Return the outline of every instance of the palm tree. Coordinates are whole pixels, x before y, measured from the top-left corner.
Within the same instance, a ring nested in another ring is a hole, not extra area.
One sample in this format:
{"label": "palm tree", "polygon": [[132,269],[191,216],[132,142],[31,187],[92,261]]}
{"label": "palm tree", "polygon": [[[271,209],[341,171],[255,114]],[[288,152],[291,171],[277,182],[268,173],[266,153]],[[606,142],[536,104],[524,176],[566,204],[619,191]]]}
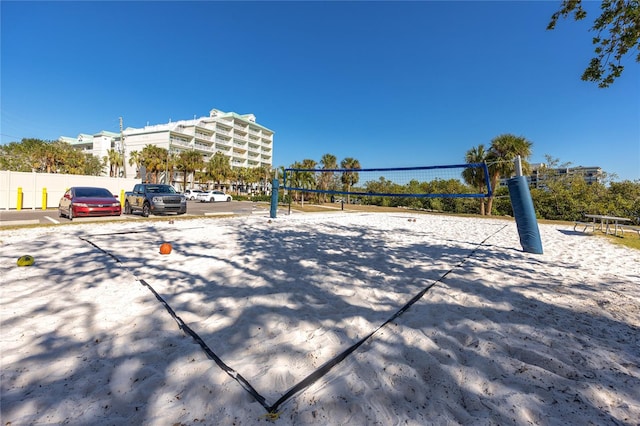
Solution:
{"label": "palm tree", "polygon": [[122,158],[121,154],[117,151],[113,149],[109,149],[107,152],[107,160],[109,164],[109,171],[110,177],[118,177],[120,167],[122,163]]}
{"label": "palm tree", "polygon": [[[477,193],[483,193],[486,189],[484,170],[476,167],[469,167],[464,170],[462,174],[465,182],[479,191]],[[467,151],[465,158],[466,163],[484,163],[487,159],[488,153],[485,149],[483,144],[481,144]],[[485,198],[480,198],[480,215],[485,215]]]}
{"label": "palm tree", "polygon": [[206,166],[206,176],[216,182],[218,187],[220,187],[222,182],[230,178],[232,174],[232,171],[228,156],[226,156],[221,152],[216,152],[209,161]]}
{"label": "palm tree", "polygon": [[[318,184],[319,189],[323,191],[328,191],[332,185],[334,178],[334,172],[325,172],[323,171],[320,176]],[[336,156],[328,153],[323,155],[320,162],[322,165],[322,169],[326,170],[337,169],[337,160]],[[326,202],[327,193],[322,193],[322,202]]]}
{"label": "palm tree", "polygon": [[259,175],[258,182],[261,182],[261,193],[266,195],[267,191],[268,185],[273,178],[274,174],[273,175],[274,170],[265,165],[263,165],[256,169],[256,173]]}
{"label": "palm tree", "polygon": [[232,170],[232,175],[235,180],[236,184],[236,194],[239,195],[240,193],[240,189],[245,187],[245,183],[246,184],[250,178],[251,173],[249,169],[245,167],[238,167]]}
{"label": "palm tree", "polygon": [[[350,203],[350,195],[348,192],[350,192],[352,186],[356,184],[359,180],[359,174],[356,172],[348,171],[344,171],[341,177],[341,180],[347,192],[347,205]],[[341,168],[346,169],[353,170],[357,170],[362,169],[358,160],[350,157],[341,160]]]}
{"label": "palm tree", "polygon": [[510,134],[502,134],[492,139],[491,144],[487,158],[487,162],[489,167],[490,180],[493,190],[492,195],[489,199],[487,207],[487,215],[491,215],[495,191],[499,182],[501,177],[505,177],[513,175],[515,171],[515,166],[514,161],[517,156],[520,156],[522,160],[523,172],[527,173],[529,166],[527,160],[530,156],[532,143],[523,137]]}
{"label": "palm tree", "polygon": [[[300,177],[299,175],[300,182],[299,182],[302,188],[310,189],[314,189],[316,185],[316,177],[314,171],[305,171],[300,173]],[[302,163],[300,168],[304,169],[311,170],[315,169],[317,165],[316,161],[309,159],[303,159]],[[302,204],[304,204],[304,191],[302,194]]]}
{"label": "palm tree", "polygon": [[194,173],[194,177],[192,181],[192,185],[195,180],[195,171],[202,169],[204,165],[202,154],[195,150],[189,150],[185,151],[181,151],[178,156],[176,164],[178,170],[183,171],[183,190],[187,189],[187,181],[189,173]]}
{"label": "palm tree", "polygon": [[[160,172],[164,171],[168,164],[168,150],[154,145],[146,145],[141,152],[141,164],[146,168],[147,172],[152,174],[153,178],[153,183],[158,183],[158,177]],[[146,182],[146,176],[142,178]]]}
{"label": "palm tree", "polygon": [[131,151],[129,154],[130,156],[128,161],[129,165],[133,167],[135,164],[136,170],[136,177],[139,177],[141,161],[140,163],[141,156],[139,152],[137,151]]}

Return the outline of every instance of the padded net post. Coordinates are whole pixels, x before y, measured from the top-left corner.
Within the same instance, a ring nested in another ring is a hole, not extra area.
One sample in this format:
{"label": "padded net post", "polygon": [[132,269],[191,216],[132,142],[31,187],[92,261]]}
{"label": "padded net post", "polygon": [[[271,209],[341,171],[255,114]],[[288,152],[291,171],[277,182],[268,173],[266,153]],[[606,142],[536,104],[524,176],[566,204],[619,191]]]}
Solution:
{"label": "padded net post", "polygon": [[537,254],[542,254],[543,252],[541,240],[533,203],[526,178],[523,176],[517,176],[507,181],[508,185],[509,193],[516,222],[521,245],[525,252]]}
{"label": "padded net post", "polygon": [[277,212],[279,192],[279,182],[277,177],[273,179],[272,184],[271,204],[270,209],[270,218],[276,218]]}

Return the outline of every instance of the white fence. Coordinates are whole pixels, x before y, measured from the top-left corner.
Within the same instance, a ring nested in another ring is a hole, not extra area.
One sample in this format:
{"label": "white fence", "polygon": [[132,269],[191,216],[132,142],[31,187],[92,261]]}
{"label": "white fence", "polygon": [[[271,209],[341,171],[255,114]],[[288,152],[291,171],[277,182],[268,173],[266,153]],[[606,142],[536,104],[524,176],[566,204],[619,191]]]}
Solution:
{"label": "white fence", "polygon": [[115,178],[100,176],[92,176],[60,174],[0,171],[0,210],[18,209],[18,193],[20,187],[23,195],[21,209],[42,209],[44,203],[46,208],[54,208],[58,206],[60,199],[68,188],[75,186],[87,186],[102,187],[109,190],[120,199],[124,191],[131,191],[136,183],[141,183],[140,179]]}

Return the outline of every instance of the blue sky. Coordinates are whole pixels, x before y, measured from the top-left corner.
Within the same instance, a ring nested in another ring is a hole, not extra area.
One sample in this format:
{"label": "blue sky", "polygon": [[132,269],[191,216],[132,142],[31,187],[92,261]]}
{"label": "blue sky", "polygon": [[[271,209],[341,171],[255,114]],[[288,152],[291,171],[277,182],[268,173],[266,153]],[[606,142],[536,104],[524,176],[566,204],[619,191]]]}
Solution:
{"label": "blue sky", "polygon": [[274,166],[283,166],[308,158],[318,161],[324,153],[357,158],[364,168],[424,166],[462,163],[467,150],[506,132],[525,137],[533,143],[532,162],[545,162],[545,154],[573,165],[598,166],[622,179],[640,180],[640,67],[629,55],[623,75],[607,90],[579,79],[593,54],[591,24],[599,9],[596,1],[585,5],[591,14],[584,22],[560,21],[556,30],[548,32],[545,27],[560,1],[518,2],[134,2],[1,2],[1,143],[31,137],[54,141],[57,137],[119,130],[119,116],[128,128],[206,116],[211,108],[255,115],[258,123],[274,130]]}

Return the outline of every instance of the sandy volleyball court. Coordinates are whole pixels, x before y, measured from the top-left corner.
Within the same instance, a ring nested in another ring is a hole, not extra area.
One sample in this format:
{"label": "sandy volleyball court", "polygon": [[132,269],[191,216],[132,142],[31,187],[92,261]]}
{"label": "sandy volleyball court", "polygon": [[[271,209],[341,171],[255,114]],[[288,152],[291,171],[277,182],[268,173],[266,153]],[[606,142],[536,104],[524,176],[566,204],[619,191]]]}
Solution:
{"label": "sandy volleyball court", "polygon": [[[266,216],[137,223],[88,224],[0,231],[1,425],[61,424],[250,425],[271,422],[282,425],[497,424],[609,424],[638,425],[640,419],[640,253],[559,225],[540,225],[544,255],[522,253],[514,221],[400,213],[378,214],[336,212],[325,214],[295,214],[270,221]],[[17,257],[31,253],[37,261],[32,267],[16,267]],[[162,257],[157,249],[164,240],[173,243],[173,253]]]}

